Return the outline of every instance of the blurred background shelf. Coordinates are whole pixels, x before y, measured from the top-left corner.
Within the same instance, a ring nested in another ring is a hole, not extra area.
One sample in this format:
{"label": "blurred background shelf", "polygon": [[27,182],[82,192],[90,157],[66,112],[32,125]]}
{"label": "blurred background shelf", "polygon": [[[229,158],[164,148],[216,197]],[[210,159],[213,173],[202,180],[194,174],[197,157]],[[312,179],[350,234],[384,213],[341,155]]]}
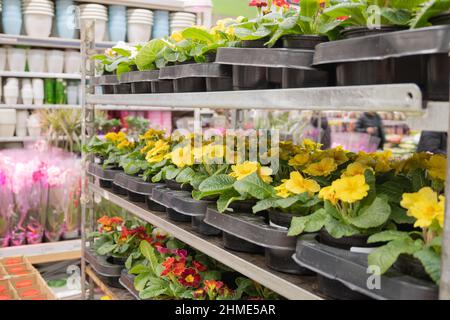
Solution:
{"label": "blurred background shelf", "polygon": [[[23,35],[18,35],[0,34],[0,45],[16,45],[38,47],[52,48],[69,49],[74,49],[79,50],[81,42],[77,39],[68,39],[56,37],[41,38],[37,38]],[[96,48],[100,49],[104,49],[109,48],[115,45],[115,42],[105,42],[96,42]]]}
{"label": "blurred background shelf", "polygon": [[4,77],[25,78],[56,78],[72,80],[80,80],[81,78],[81,74],[58,73],[34,72],[25,72],[5,71],[0,71],[0,77]]}

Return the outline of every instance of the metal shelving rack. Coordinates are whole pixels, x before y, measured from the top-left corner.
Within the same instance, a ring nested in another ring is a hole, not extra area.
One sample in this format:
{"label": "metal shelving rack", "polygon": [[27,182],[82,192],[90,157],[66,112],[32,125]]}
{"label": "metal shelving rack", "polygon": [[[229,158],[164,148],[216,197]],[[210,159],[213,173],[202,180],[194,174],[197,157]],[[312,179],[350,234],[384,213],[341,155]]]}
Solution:
{"label": "metal shelving rack", "polygon": [[[394,111],[405,112],[408,116],[417,118],[424,128],[436,128],[437,122],[439,127],[448,128],[450,120],[435,114],[437,110],[449,107],[449,103],[423,102],[421,90],[415,84],[401,84],[397,85],[386,85],[292,89],[246,91],[130,95],[95,95],[93,87],[86,85],[83,94],[82,112],[83,116],[83,142],[93,135],[93,117],[96,104],[136,105],[149,110],[164,107],[227,109],[237,110],[246,109],[281,110],[356,111]],[[256,258],[223,249],[216,241],[199,236],[186,225],[171,222],[162,215],[143,208],[90,183],[83,186],[82,230],[88,230],[87,218],[89,218],[90,226],[94,226],[93,198],[94,194],[102,197],[120,206],[144,220],[164,229],[175,237],[210,256],[273,290],[282,296],[292,299],[321,299],[321,296],[314,292],[313,286],[304,277],[282,274],[269,270],[259,263]],[[447,200],[443,253],[442,258],[443,263],[440,290],[440,299],[450,299],[450,205]],[[93,24],[82,26],[82,53],[85,58],[90,55],[94,47]],[[83,70],[82,82],[86,84],[86,76],[92,75],[93,66],[91,63],[89,71]],[[450,192],[450,169],[445,193],[448,198]],[[89,159],[83,154],[83,165],[86,169]],[[86,240],[84,231],[81,248],[85,248]],[[82,257],[82,274],[84,279],[85,261]]]}

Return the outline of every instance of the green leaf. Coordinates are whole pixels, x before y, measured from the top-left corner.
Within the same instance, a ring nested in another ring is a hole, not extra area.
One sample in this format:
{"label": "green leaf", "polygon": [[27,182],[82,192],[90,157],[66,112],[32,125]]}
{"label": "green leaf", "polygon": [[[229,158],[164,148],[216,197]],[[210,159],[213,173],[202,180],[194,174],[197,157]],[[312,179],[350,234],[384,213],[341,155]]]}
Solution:
{"label": "green leaf", "polygon": [[183,37],[186,39],[189,39],[196,40],[204,42],[208,44],[213,43],[215,40],[214,36],[207,31],[205,30],[194,27],[190,27],[185,29],[181,32]]}
{"label": "green leaf", "polygon": [[407,215],[407,210],[401,207],[397,204],[391,204],[391,212],[390,219],[396,223],[397,224],[414,224],[415,220],[415,218]]}
{"label": "green leaf", "polygon": [[403,26],[403,25],[407,25],[410,21],[412,16],[410,11],[402,9],[385,8],[381,8],[381,16],[391,23],[391,24]]}
{"label": "green leaf", "polygon": [[413,192],[417,192],[421,189],[426,186],[428,186],[428,183],[425,175],[425,171],[419,168],[414,170],[410,173],[411,181],[412,179],[412,184]]}
{"label": "green leaf", "polygon": [[219,198],[217,202],[217,208],[220,213],[225,212],[228,208],[231,203],[235,201],[241,200],[245,200],[247,196],[244,196],[232,189],[229,189],[220,194]]}
{"label": "green leaf", "polygon": [[257,202],[255,206],[253,206],[252,211],[253,209],[253,213],[255,213],[266,210],[270,208],[275,208],[276,206],[276,202],[280,199],[274,198],[270,198],[268,199],[264,199]]}
{"label": "green leaf", "polygon": [[176,182],[181,183],[190,183],[191,179],[196,175],[195,171],[191,168],[190,167],[186,167],[178,174],[176,178]]}
{"label": "green leaf", "polygon": [[129,57],[131,56],[131,52],[125,49],[121,48],[112,48],[112,51],[116,53],[121,56],[125,57]]}
{"label": "green leaf", "polygon": [[113,251],[117,246],[117,244],[105,243],[97,249],[97,253],[100,255],[106,255]]}
{"label": "green leaf", "polygon": [[123,63],[121,64],[119,64],[117,70],[117,77],[120,81],[122,73],[126,73],[131,71],[131,68],[129,64]]}
{"label": "green leaf", "polygon": [[143,256],[148,260],[150,269],[152,270],[155,275],[156,273],[156,268],[158,264],[158,260],[156,256],[154,248],[146,241],[141,241],[140,246],[140,250]]}
{"label": "green leaf", "polygon": [[428,247],[414,253],[414,257],[420,260],[426,271],[433,281],[438,285],[440,281],[441,271],[441,256]]}
{"label": "green leaf", "polygon": [[359,228],[368,229],[378,227],[382,225],[387,222],[389,218],[391,213],[391,209],[387,201],[379,197],[377,197],[370,206],[362,208],[358,213],[357,217],[346,217],[347,220],[353,225]]}
{"label": "green leaf", "polygon": [[144,289],[149,281],[151,276],[151,273],[149,272],[145,272],[137,275],[134,279],[134,286],[136,290],[140,291],[144,290]]}
{"label": "green leaf", "polygon": [[338,18],[344,16],[351,17],[345,22],[348,24],[352,23],[355,25],[365,26],[366,24],[365,9],[366,11],[366,4],[357,2],[358,3],[354,3],[345,2],[330,7],[324,10],[323,13],[325,15],[334,18]]}
{"label": "green leaf", "polygon": [[[159,285],[150,285],[150,286],[143,290],[144,291],[139,292],[139,297],[142,299],[149,299],[158,297],[162,295],[166,295],[169,291],[170,290],[166,287]],[[150,278],[150,283],[153,283],[154,278],[152,278],[151,280]]]}
{"label": "green leaf", "polygon": [[168,166],[163,169],[165,176],[166,179],[171,180],[175,178],[181,172],[182,168],[178,168],[174,166]]}
{"label": "green leaf", "polygon": [[416,14],[414,18],[412,19],[411,24],[411,28],[418,28],[428,26],[429,24],[428,20],[433,17],[450,9],[450,0],[431,0],[426,2]]}
{"label": "green leaf", "polygon": [[307,17],[312,19],[316,17],[319,13],[320,6],[319,1],[315,0],[303,0],[301,1],[300,2],[300,14],[305,17]]}
{"label": "green leaf", "polygon": [[141,49],[136,56],[136,64],[139,70],[141,71],[154,69],[154,63],[158,56],[161,50],[163,50],[166,45],[165,42],[159,39],[153,39],[145,45]]}
{"label": "green leaf", "polygon": [[235,190],[242,194],[248,194],[255,198],[260,200],[271,197],[271,196],[275,195],[274,188],[270,185],[264,182],[259,176],[256,172],[250,175],[249,175],[242,179],[235,182],[233,186]]}
{"label": "green leaf", "polygon": [[385,245],[376,249],[368,256],[368,262],[369,266],[378,266],[380,269],[380,273],[383,274],[393,265],[398,258],[400,254],[407,254],[412,255],[416,252],[422,249],[423,245],[420,241],[415,241],[408,237],[409,238],[400,239],[392,241]]}
{"label": "green leaf", "polygon": [[296,236],[301,234],[304,232],[310,232],[308,233],[316,232],[323,228],[327,219],[327,214],[325,209],[321,208],[312,214],[307,216],[301,217],[293,217],[291,224],[289,229],[288,236]]}
{"label": "green leaf", "polygon": [[327,231],[333,238],[338,239],[355,235],[360,234],[359,230],[336,219],[328,215],[327,214],[327,218],[325,222],[324,226]]}
{"label": "green leaf", "polygon": [[232,177],[226,174],[221,174],[213,176],[212,176],[204,180],[199,186],[199,191],[203,192],[207,192],[213,194],[218,194],[232,188],[234,183],[236,180]]}
{"label": "green leaf", "polygon": [[367,242],[368,243],[389,242],[391,241],[404,239],[410,237],[408,232],[404,232],[395,230],[391,230],[387,231],[384,231],[370,236]]}
{"label": "green leaf", "polygon": [[276,205],[281,208],[284,209],[288,208],[299,202],[302,203],[306,203],[310,198],[308,194],[309,193],[302,193],[304,194],[297,195],[282,199],[277,200]]}

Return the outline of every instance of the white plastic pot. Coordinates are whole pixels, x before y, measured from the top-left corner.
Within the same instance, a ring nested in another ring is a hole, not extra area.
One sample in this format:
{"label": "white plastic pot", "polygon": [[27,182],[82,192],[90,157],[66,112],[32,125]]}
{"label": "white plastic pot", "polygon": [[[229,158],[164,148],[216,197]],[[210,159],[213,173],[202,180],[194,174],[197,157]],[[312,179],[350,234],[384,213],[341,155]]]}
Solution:
{"label": "white plastic pot", "polygon": [[17,111],[16,118],[16,136],[21,137],[25,137],[27,134],[27,127],[28,111],[24,110],[19,110],[21,111]]}
{"label": "white plastic pot", "polygon": [[13,137],[16,125],[16,110],[14,109],[0,109],[0,136],[3,137]]}
{"label": "white plastic pot", "polygon": [[42,105],[44,100],[44,81],[41,79],[34,79],[32,80],[33,94],[33,100],[35,105]]}
{"label": "white plastic pot", "polygon": [[6,67],[6,49],[0,47],[0,71],[5,71]]}
{"label": "white plastic pot", "polygon": [[66,50],[65,52],[64,67],[64,72],[67,73],[79,73],[81,68],[81,55],[79,51],[70,50]]}
{"label": "white plastic pot", "polygon": [[52,29],[53,15],[48,13],[36,11],[29,11],[24,13],[24,21],[25,31],[28,36],[42,38],[49,37]]}
{"label": "white plastic pot", "polygon": [[82,23],[87,23],[91,22],[95,20],[95,41],[100,42],[104,40],[106,31],[106,25],[107,20],[102,20],[102,19],[83,16],[82,15],[81,20],[84,22]]}
{"label": "white plastic pot", "polygon": [[32,88],[22,88],[21,91],[22,103],[25,105],[32,105],[33,103],[33,92]]}
{"label": "white plastic pot", "polygon": [[9,47],[11,48],[7,48],[7,55],[9,70],[12,71],[22,72],[25,70],[26,60],[26,49],[18,48],[13,48]]}
{"label": "white plastic pot", "polygon": [[3,93],[5,104],[10,105],[14,105],[18,103],[19,94],[19,90],[18,86],[10,85],[5,85],[3,89]]}
{"label": "white plastic pot", "polygon": [[150,40],[152,26],[151,24],[137,23],[133,23],[129,22],[128,25],[127,36],[128,34],[128,42],[132,43],[145,42]]}
{"label": "white plastic pot", "polygon": [[79,88],[77,84],[70,83],[67,87],[66,89],[67,93],[67,103],[70,105],[77,105],[78,101]]}
{"label": "white plastic pot", "polygon": [[38,114],[32,114],[28,117],[27,122],[27,124],[28,132],[30,136],[41,136],[41,131],[40,118]]}
{"label": "white plastic pot", "polygon": [[60,50],[49,50],[46,52],[47,62],[47,68],[48,72],[53,73],[62,73],[64,69],[64,51]]}
{"label": "white plastic pot", "polygon": [[27,54],[27,58],[29,69],[32,72],[45,72],[46,70],[46,50],[42,49],[29,49]]}

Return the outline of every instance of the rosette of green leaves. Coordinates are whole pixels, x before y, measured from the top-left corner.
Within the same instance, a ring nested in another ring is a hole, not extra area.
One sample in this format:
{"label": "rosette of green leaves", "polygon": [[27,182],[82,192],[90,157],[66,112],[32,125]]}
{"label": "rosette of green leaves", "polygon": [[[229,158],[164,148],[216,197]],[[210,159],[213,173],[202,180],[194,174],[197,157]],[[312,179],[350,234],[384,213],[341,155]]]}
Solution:
{"label": "rosette of green leaves", "polygon": [[[100,54],[92,56],[91,58],[100,62],[101,69],[103,69],[99,71],[110,73],[116,73],[119,80],[123,73],[132,71],[136,65],[135,58],[132,57],[132,53],[130,51],[123,48],[112,48],[110,49],[115,55],[104,54]],[[139,51],[141,48],[140,44],[135,48]]]}

